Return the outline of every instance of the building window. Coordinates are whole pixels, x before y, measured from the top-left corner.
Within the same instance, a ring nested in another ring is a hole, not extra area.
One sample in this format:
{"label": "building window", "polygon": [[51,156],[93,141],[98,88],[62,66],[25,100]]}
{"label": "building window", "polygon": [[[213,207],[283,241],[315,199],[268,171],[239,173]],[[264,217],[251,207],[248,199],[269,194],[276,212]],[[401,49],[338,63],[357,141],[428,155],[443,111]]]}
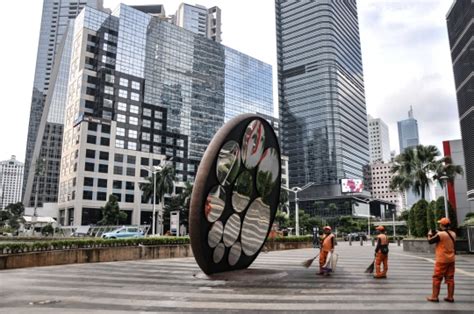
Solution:
{"label": "building window", "polygon": [[113,101],[109,99],[105,99],[104,97],[103,102],[103,106],[106,108],[112,108],[113,106]]}
{"label": "building window", "polygon": [[142,140],[149,141],[150,141],[150,133],[148,133],[144,132],[143,134],[142,132]]}
{"label": "building window", "polygon": [[138,125],[138,118],[136,117],[129,117],[129,123],[132,125]]}
{"label": "building window", "polygon": [[126,189],[129,190],[134,190],[134,182],[126,181]]}
{"label": "building window", "polygon": [[84,186],[93,186],[94,180],[94,178],[90,177],[84,177]]}
{"label": "building window", "polygon": [[115,147],[118,148],[124,148],[124,142],[125,141],[121,140],[116,139]]}
{"label": "building window", "polygon": [[132,81],[131,86],[132,89],[139,90],[140,88],[140,83],[135,81]]}
{"label": "building window", "polygon": [[117,180],[113,180],[113,189],[121,189],[122,187],[122,181]]}
{"label": "building window", "polygon": [[94,144],[96,144],[96,136],[92,135],[87,135],[87,143]]}
{"label": "building window", "polygon": [[137,93],[131,92],[131,100],[135,101],[139,101],[139,94]]}
{"label": "building window", "polygon": [[140,172],[140,177],[143,177],[144,178],[148,177],[148,171],[143,169],[141,169]]}
{"label": "building window", "polygon": [[132,194],[126,194],[125,197],[125,202],[132,203],[134,202],[134,195]]}
{"label": "building window", "polygon": [[153,135],[153,141],[156,143],[161,143],[162,139],[163,138],[159,135],[155,135],[157,134]]}
{"label": "building window", "polygon": [[86,150],[86,158],[95,158],[95,150],[87,149]]}
{"label": "building window", "polygon": [[117,162],[123,162],[124,159],[124,155],[122,154],[118,154],[116,153],[114,157],[114,161]]}
{"label": "building window", "polygon": [[131,155],[127,155],[127,163],[129,164],[133,164],[133,166],[136,162],[136,157]]}
{"label": "building window", "polygon": [[92,163],[86,162],[85,165],[85,171],[94,171],[94,163]]}
{"label": "building window", "polygon": [[140,113],[139,112],[139,107],[135,105],[130,105],[130,112],[136,114]]}
{"label": "building window", "polygon": [[107,188],[107,179],[100,179],[99,177],[98,182],[98,187]]}
{"label": "building window", "polygon": [[137,144],[134,142],[128,142],[128,147],[126,147],[130,150],[136,150]]}
{"label": "building window", "polygon": [[107,152],[100,151],[99,155],[99,159],[104,160],[109,160],[109,153]]}
{"label": "building window", "polygon": [[155,111],[154,114],[155,118],[158,119],[162,119],[162,112],[160,111]]}
{"label": "building window", "polygon": [[146,166],[150,165],[149,164],[149,158],[143,157],[141,159],[141,165]]}
{"label": "building window", "polygon": [[105,146],[109,146],[110,144],[110,140],[109,138],[101,137],[100,141],[100,145]]}
{"label": "building window", "polygon": [[158,122],[154,122],[154,128],[157,129],[161,130],[162,128],[162,123]]}
{"label": "building window", "polygon": [[137,131],[135,130],[129,130],[128,133],[128,137],[133,139],[137,139]]}
{"label": "building window", "polygon": [[117,127],[116,130],[116,135],[119,136],[125,136],[125,130],[126,129]]}
{"label": "building window", "polygon": [[112,83],[113,85],[114,81],[114,76],[113,76],[109,74],[105,74],[105,81],[108,83]]}
{"label": "building window", "polygon": [[151,128],[151,121],[149,120],[143,119],[142,121],[143,127],[150,128]]}
{"label": "building window", "polygon": [[109,86],[105,86],[104,89],[104,93],[106,94],[113,95],[114,93],[113,87]]}
{"label": "building window", "polygon": [[182,147],[184,147],[184,140],[182,139],[177,139],[177,146]]}
{"label": "building window", "polygon": [[123,173],[123,167],[118,166],[114,166],[114,174],[117,175],[122,175]]}
{"label": "building window", "polygon": [[117,109],[121,111],[125,111],[127,110],[127,106],[126,103],[120,102],[118,102],[117,107]]}
{"label": "building window", "polygon": [[88,130],[91,131],[97,131],[97,127],[98,127],[97,123],[89,122],[88,125]]}
{"label": "building window", "polygon": [[93,196],[93,192],[92,191],[88,191],[84,190],[83,193],[83,199],[86,200],[92,200]]}
{"label": "building window", "polygon": [[110,134],[110,125],[102,124],[101,130],[103,132],[101,133]]}
{"label": "building window", "polygon": [[127,168],[126,171],[126,175],[129,176],[135,176],[135,168]]}
{"label": "building window", "polygon": [[99,171],[101,173],[107,173],[108,171],[108,165],[103,164],[99,164],[98,172]]}
{"label": "building window", "polygon": [[151,117],[152,112],[151,109],[147,108],[143,108],[143,115],[149,117]]}
{"label": "building window", "polygon": [[128,79],[122,78],[121,77],[119,83],[122,87],[123,86],[127,87],[128,85]]}
{"label": "building window", "polygon": [[121,194],[119,193],[112,193],[117,199],[118,202],[121,202]]}
{"label": "building window", "polygon": [[126,116],[121,114],[117,114],[117,120],[118,122],[122,122],[125,123],[126,121]]}
{"label": "building window", "polygon": [[128,97],[128,91],[120,89],[119,92],[119,97],[126,98]]}
{"label": "building window", "polygon": [[105,192],[97,192],[97,200],[100,201],[106,201],[107,197],[107,193]]}

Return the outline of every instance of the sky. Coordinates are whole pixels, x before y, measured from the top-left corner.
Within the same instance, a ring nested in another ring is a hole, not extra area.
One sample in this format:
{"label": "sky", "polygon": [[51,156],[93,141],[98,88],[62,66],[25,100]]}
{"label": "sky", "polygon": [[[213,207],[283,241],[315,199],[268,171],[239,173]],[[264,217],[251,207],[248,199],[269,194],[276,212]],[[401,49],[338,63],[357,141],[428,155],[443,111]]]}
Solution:
{"label": "sky", "polygon": [[[358,9],[363,62],[367,113],[381,119],[389,125],[391,149],[398,151],[398,140],[397,121],[407,118],[409,107],[413,106],[414,115],[418,122],[421,143],[425,145],[435,145],[441,150],[443,140],[460,139],[460,132],[454,82],[446,24],[446,14],[452,2],[447,0],[358,0]],[[42,10],[42,0],[23,0],[19,1],[5,1],[0,12],[0,34],[2,41],[0,52],[0,107],[0,160],[4,160],[15,154],[18,160],[24,161],[31,98]],[[195,0],[187,3],[192,4],[198,3],[207,7],[218,6],[222,9],[222,43],[228,46],[272,65],[275,79],[276,57],[274,10],[274,0]],[[114,9],[120,2],[127,4],[163,4],[168,15],[175,12],[182,0],[104,0],[104,6]],[[277,107],[276,81],[274,82],[274,102]]]}

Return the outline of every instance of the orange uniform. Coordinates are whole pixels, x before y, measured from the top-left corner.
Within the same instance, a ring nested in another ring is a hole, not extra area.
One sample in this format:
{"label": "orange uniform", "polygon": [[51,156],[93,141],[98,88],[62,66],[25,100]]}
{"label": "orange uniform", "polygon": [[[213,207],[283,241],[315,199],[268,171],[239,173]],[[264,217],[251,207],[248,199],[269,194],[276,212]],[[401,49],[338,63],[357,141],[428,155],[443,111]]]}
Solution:
{"label": "orange uniform", "polygon": [[452,231],[446,230],[448,231],[440,231],[433,236],[428,238],[430,243],[436,243],[435,254],[435,263],[434,272],[432,277],[433,281],[433,294],[431,298],[433,300],[437,300],[440,290],[441,283],[444,278],[448,288],[448,296],[445,300],[449,302],[453,302],[454,288],[455,258],[455,244],[456,234]]}
{"label": "orange uniform", "polygon": [[329,252],[334,249],[334,235],[330,233],[331,234],[325,234],[321,242],[321,246],[319,260],[320,270],[320,274],[324,273],[323,267],[326,262],[327,257]]}
{"label": "orange uniform", "polygon": [[[386,235],[382,233],[377,236],[377,245],[375,250],[376,256],[375,260],[376,272],[375,277],[380,278],[385,278],[388,270],[388,249],[389,241],[387,235]],[[383,263],[383,271],[381,271],[381,266]]]}

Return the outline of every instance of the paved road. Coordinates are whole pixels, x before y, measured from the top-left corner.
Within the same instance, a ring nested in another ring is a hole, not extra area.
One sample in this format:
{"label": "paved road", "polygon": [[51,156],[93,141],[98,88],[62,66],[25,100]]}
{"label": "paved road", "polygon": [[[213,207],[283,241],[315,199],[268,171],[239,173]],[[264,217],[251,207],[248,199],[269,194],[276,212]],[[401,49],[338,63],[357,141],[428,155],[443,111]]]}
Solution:
{"label": "paved road", "polygon": [[[306,270],[299,263],[315,254],[315,250],[308,249],[262,253],[250,269],[210,278],[202,274],[192,258],[69,265],[0,271],[0,313],[69,313],[174,312],[282,312],[367,313],[371,312],[398,313],[448,313],[459,312],[474,313],[474,256],[458,256],[457,263],[455,304],[450,304],[442,301],[438,304],[428,303],[424,298],[431,292],[432,256],[402,252],[401,247],[391,246],[388,280],[376,280],[362,272],[371,261],[373,246],[350,246],[346,243],[340,243],[336,250],[340,254],[337,272],[330,277],[315,276],[315,267]],[[441,296],[445,296],[445,285]]]}

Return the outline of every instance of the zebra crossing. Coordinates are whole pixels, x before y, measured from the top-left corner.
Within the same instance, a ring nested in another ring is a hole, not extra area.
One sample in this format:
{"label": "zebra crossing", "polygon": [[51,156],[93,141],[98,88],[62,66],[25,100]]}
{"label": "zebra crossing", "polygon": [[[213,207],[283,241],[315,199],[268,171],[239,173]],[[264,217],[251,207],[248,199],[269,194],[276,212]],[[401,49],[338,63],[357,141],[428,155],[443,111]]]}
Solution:
{"label": "zebra crossing", "polygon": [[[426,302],[425,297],[431,293],[431,277],[433,269],[433,256],[426,254],[416,254],[405,252],[399,247],[392,245],[390,249],[388,279],[377,280],[362,271],[372,262],[374,248],[370,246],[349,245],[344,242],[335,247],[339,257],[337,271],[329,277],[316,276],[317,259],[309,270],[302,267],[301,262],[315,255],[317,250],[307,249],[261,253],[250,269],[234,272],[207,276],[200,271],[193,258],[130,261],[124,262],[67,265],[0,271],[0,313],[70,313],[175,312],[298,312],[368,313],[382,310],[386,313],[436,313],[474,312],[474,255],[458,255],[457,260],[455,303],[451,304],[442,301],[438,304]],[[441,301],[446,292],[443,285]]]}

